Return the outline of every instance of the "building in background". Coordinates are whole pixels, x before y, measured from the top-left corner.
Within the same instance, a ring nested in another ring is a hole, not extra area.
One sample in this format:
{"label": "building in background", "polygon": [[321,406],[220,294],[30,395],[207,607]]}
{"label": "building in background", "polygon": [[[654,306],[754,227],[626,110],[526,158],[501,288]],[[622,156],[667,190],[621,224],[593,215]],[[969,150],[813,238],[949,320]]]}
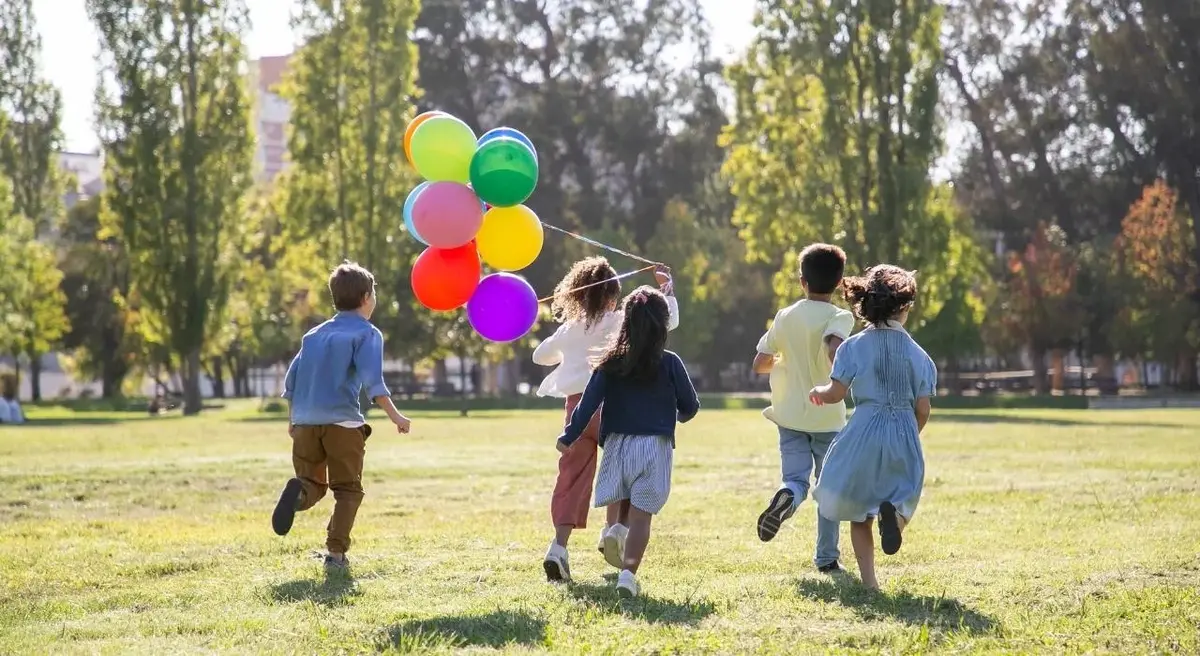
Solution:
{"label": "building in background", "polygon": [[78,203],[100,194],[104,187],[103,174],[103,158],[99,152],[87,153],[65,151],[59,153],[58,158],[60,168],[73,176],[73,180],[69,181],[63,197],[65,208],[69,209]]}
{"label": "building in background", "polygon": [[278,93],[278,87],[287,69],[290,55],[257,58],[250,62],[251,89],[255,96],[253,119],[257,140],[255,152],[255,166],[256,178],[263,182],[271,181],[286,168],[286,127],[290,117],[291,107]]}

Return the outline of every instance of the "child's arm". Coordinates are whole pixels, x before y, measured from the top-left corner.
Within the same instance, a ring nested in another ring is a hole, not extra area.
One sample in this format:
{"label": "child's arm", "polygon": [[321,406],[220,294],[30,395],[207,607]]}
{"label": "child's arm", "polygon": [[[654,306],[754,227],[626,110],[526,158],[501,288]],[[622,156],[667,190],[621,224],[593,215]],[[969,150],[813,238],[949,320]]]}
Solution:
{"label": "child's arm", "polygon": [[677,405],[677,418],[680,423],[685,423],[694,418],[700,408],[700,402],[696,391],[684,364],[680,358],[676,356],[672,364],[673,370],[674,387]]}
{"label": "child's arm", "polygon": [[931,413],[931,401],[929,397],[922,397],[917,399],[915,406],[915,412],[918,428],[918,432],[921,432],[927,424]]}
{"label": "child's arm", "polygon": [[848,338],[854,327],[853,315],[849,312],[839,311],[835,316],[831,318],[824,332],[824,341],[829,361],[833,363],[837,351],[841,344]]}
{"label": "child's arm", "polygon": [[837,380],[831,380],[830,383],[813,388],[810,393],[810,401],[815,405],[821,405],[839,403],[845,399],[849,387]]}
{"label": "child's arm", "polygon": [[563,324],[550,336],[540,343],[535,349],[532,355],[532,359],[534,363],[540,366],[554,366],[560,364],[563,358],[562,349],[562,343],[568,329],[569,324]]}
{"label": "child's arm", "polygon": [[778,350],[777,349],[775,329],[778,323],[778,314],[770,327],[760,338],[756,347],[757,352],[752,364],[752,369],[756,374],[763,375],[771,373],[776,362]]}
{"label": "child's arm", "polygon": [[776,355],[760,352],[756,354],[752,363],[752,369],[755,374],[763,375],[771,373],[775,363]]}
{"label": "child's arm", "polygon": [[667,331],[673,331],[679,326],[679,311],[678,302],[674,292],[673,280],[670,274],[670,268],[661,264],[656,267],[654,273],[656,282],[659,286],[660,290],[666,297],[668,308],[668,314]]}
{"label": "child's arm", "polygon": [[831,363],[834,361],[837,350],[844,341],[842,337],[830,334],[826,336],[824,340],[828,358]]}
{"label": "child's arm", "polygon": [[593,372],[580,401],[573,412],[570,421],[558,439],[558,447],[561,452],[571,446],[580,436],[590,422],[592,417],[599,408],[604,399],[605,387],[606,383],[604,373],[598,369]]}
{"label": "child's arm", "polygon": [[302,348],[291,361],[286,372],[284,382],[284,390],[281,397],[287,400],[288,404],[289,430],[290,435],[293,427],[293,409],[292,402],[297,374],[296,370],[302,352]]}
{"label": "child's arm", "polygon": [[366,387],[368,396],[385,411],[390,420],[395,424],[399,433],[409,433],[411,421],[396,409],[383,378],[383,341],[381,333],[373,328],[355,351],[353,361],[361,383]]}

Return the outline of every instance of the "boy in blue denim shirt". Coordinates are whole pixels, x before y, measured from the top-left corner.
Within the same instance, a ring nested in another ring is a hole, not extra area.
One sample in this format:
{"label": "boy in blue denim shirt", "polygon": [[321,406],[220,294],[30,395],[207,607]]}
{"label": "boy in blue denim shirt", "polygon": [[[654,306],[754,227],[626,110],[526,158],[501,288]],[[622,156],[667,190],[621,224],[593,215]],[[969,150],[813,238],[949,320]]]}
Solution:
{"label": "boy in blue denim shirt", "polygon": [[296,476],[287,482],[272,516],[273,529],[280,536],[288,534],[296,512],[311,508],[331,489],[336,502],[327,529],[327,547],[326,568],[342,571],[349,566],[345,554],[351,544],[350,533],[363,497],[362,474],[366,440],[372,432],[360,408],[359,398],[365,385],[368,396],[385,411],[401,435],[409,432],[410,421],[396,410],[382,376],[383,337],[369,321],[376,304],[374,275],[356,264],[346,262],[333,269],[327,284],[338,314],[305,334],[300,349],[287,370],[283,397],[290,401],[289,433],[293,440],[292,456]]}

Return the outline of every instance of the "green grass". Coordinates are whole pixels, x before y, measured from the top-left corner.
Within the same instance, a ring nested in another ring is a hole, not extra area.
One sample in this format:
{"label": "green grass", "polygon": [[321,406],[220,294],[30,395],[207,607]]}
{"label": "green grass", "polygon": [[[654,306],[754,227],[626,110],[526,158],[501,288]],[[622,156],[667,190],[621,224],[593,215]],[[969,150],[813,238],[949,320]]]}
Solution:
{"label": "green grass", "polygon": [[[553,438],[562,418],[555,412],[420,417],[410,438],[378,430],[368,444],[364,503],[355,532],[353,583],[326,581],[312,553],[321,547],[329,501],[301,516],[287,539],[272,535],[267,517],[291,466],[284,426],[230,411],[196,419],[49,418],[51,423],[0,432],[0,653],[319,653],[477,651],[589,653],[1014,653],[1196,653],[1200,648],[1200,421],[1197,411],[952,411],[936,416],[925,437],[927,476],[924,499],[899,556],[878,558],[883,593],[867,593],[851,577],[829,578],[811,569],[815,510],[807,503],[771,544],[757,542],[753,522],[777,483],[778,457],[773,429],[753,411],[706,412],[680,432],[673,495],[656,525],[641,577],[645,597],[622,603],[611,588],[611,574],[595,551],[596,525],[573,541],[574,586],[547,585],[539,562],[549,538],[548,497],[555,471]],[[843,527],[843,561],[854,571],[847,530]]]}

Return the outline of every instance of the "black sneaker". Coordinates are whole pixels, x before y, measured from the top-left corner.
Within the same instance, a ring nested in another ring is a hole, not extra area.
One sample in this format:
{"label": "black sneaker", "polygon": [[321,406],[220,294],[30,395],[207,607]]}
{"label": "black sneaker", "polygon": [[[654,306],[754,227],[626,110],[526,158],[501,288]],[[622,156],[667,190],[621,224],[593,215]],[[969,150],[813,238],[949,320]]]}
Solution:
{"label": "black sneaker", "polygon": [[272,525],[276,534],[282,536],[287,535],[293,524],[295,515],[303,492],[303,487],[299,478],[293,478],[288,481],[283,490],[272,515]]}
{"label": "black sneaker", "polygon": [[833,561],[833,562],[822,565],[817,568],[819,573],[830,574],[844,572],[844,570],[838,561]]}
{"label": "black sneaker", "polygon": [[760,540],[766,542],[772,540],[778,532],[783,522],[793,514],[795,496],[789,488],[781,488],[773,497],[768,507],[759,517],[757,523],[757,533]]}
{"label": "black sneaker", "polygon": [[882,551],[888,555],[894,555],[900,550],[902,543],[902,535],[899,527],[896,508],[889,502],[885,502],[880,505],[879,528]]}

